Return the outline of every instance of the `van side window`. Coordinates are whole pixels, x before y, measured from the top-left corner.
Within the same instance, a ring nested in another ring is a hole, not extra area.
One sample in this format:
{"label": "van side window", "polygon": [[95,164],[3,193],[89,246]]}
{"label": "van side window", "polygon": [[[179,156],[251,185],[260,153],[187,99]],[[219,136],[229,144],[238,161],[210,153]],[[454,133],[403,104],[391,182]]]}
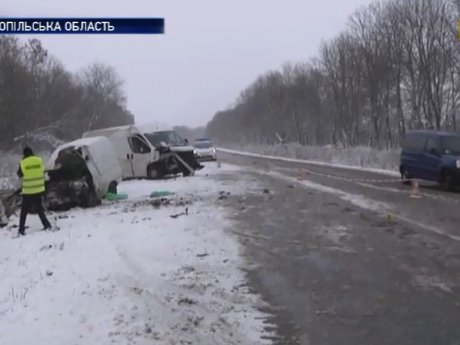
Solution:
{"label": "van side window", "polygon": [[412,134],[410,134],[405,137],[402,145],[403,149],[417,151],[423,151],[425,147],[426,138],[422,135]]}
{"label": "van side window", "polygon": [[426,151],[429,152],[434,149],[435,150],[438,152],[442,151],[441,150],[440,142],[439,139],[429,138],[427,141],[426,147]]}
{"label": "van side window", "polygon": [[131,149],[133,153],[138,153],[142,154],[151,152],[151,150],[149,146],[145,143],[143,139],[142,139],[138,136],[132,136],[128,138],[128,139]]}

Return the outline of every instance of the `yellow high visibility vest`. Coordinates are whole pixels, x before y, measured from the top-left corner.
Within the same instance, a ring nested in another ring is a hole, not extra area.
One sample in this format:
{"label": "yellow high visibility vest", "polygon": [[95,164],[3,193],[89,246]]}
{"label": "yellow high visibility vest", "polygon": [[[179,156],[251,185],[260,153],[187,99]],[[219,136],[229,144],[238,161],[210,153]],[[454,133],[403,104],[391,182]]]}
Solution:
{"label": "yellow high visibility vest", "polygon": [[35,156],[30,156],[25,158],[20,161],[20,165],[23,176],[22,181],[22,194],[26,195],[30,195],[42,193],[45,191],[45,171],[44,164],[42,158]]}

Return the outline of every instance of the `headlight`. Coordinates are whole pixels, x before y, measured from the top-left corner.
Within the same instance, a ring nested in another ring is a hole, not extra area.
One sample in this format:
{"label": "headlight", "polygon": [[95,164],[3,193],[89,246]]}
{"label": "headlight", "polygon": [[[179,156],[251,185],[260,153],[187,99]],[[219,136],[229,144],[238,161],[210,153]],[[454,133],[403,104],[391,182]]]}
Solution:
{"label": "headlight", "polygon": [[460,160],[457,160],[456,162],[456,166],[459,170],[460,168]]}
{"label": "headlight", "polygon": [[198,154],[197,153],[197,150],[195,148],[193,151],[194,155]]}

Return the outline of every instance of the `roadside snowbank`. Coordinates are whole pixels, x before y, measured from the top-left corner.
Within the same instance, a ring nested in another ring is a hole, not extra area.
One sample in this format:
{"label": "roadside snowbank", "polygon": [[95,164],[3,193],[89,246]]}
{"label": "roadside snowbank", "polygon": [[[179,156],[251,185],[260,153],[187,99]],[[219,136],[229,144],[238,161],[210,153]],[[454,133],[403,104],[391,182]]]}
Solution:
{"label": "roadside snowbank", "polygon": [[[17,188],[20,186],[20,182],[16,175],[17,170],[19,166],[19,162],[21,158],[21,154],[9,152],[0,151],[0,190],[8,190]],[[42,152],[38,154],[46,161],[51,153],[48,152]]]}
{"label": "roadside snowbank", "polygon": [[0,190],[6,190],[13,189],[17,184],[16,177],[16,172],[18,167],[20,156],[12,153],[0,151]]}
{"label": "roadside snowbank", "polygon": [[309,164],[311,165],[324,166],[345,169],[357,171],[361,171],[372,172],[384,175],[395,177],[400,176],[400,172],[394,171],[381,169],[369,168],[358,167],[341,164],[336,164],[317,161],[283,157],[260,154],[243,151],[234,150],[222,148],[218,148],[218,151],[229,153],[246,157],[263,158],[263,159],[283,161],[288,162]]}
{"label": "roadside snowbank", "polygon": [[240,145],[226,145],[225,148],[236,150],[272,156],[301,159],[305,160],[328,163],[339,165],[395,171],[399,170],[399,150],[377,150],[367,147],[358,147],[341,149],[331,146],[325,146],[321,147],[315,146],[304,146],[292,143],[285,145],[258,145],[254,144]]}
{"label": "roadside snowbank", "polygon": [[19,162],[20,156],[21,155],[11,153],[9,152],[0,151],[0,176],[7,176],[12,174],[17,170]]}
{"label": "roadside snowbank", "polygon": [[[0,231],[0,273],[2,280],[0,287],[0,344],[11,345],[114,344],[269,344],[269,340],[261,340],[261,335],[269,335],[264,329],[264,319],[268,316],[255,309],[263,304],[259,297],[249,293],[241,267],[245,264],[239,254],[239,243],[225,231],[233,226],[225,217],[225,211],[217,200],[221,191],[238,194],[255,187],[254,182],[244,181],[237,185],[219,181],[219,175],[234,172],[235,168],[224,166],[218,170],[215,164],[210,164],[194,177],[162,181],[131,181],[119,185],[119,191],[129,193],[130,200],[104,204],[100,207],[89,210],[76,210],[55,214],[56,220],[62,230],[52,233],[39,232],[40,225],[37,217],[31,216],[27,223],[31,226],[24,238],[11,239],[14,229]],[[154,190],[166,190],[176,193],[168,199],[151,199],[147,197]]]}

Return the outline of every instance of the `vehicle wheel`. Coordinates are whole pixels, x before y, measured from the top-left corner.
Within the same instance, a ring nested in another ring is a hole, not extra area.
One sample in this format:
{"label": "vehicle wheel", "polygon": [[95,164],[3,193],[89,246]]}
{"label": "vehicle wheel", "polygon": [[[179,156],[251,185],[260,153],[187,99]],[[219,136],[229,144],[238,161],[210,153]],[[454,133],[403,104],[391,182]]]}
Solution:
{"label": "vehicle wheel", "polygon": [[411,183],[410,179],[412,178],[405,167],[402,167],[401,170],[401,175],[402,183],[406,185],[409,185]]}
{"label": "vehicle wheel", "polygon": [[454,183],[453,178],[451,174],[447,172],[443,172],[441,176],[441,185],[445,191],[452,191],[454,188]]}
{"label": "vehicle wheel", "polygon": [[108,193],[117,194],[117,183],[116,181],[112,181],[109,185],[108,189]]}
{"label": "vehicle wheel", "polygon": [[147,178],[150,179],[157,179],[161,176],[159,172],[158,168],[152,165],[150,165],[147,170]]}

